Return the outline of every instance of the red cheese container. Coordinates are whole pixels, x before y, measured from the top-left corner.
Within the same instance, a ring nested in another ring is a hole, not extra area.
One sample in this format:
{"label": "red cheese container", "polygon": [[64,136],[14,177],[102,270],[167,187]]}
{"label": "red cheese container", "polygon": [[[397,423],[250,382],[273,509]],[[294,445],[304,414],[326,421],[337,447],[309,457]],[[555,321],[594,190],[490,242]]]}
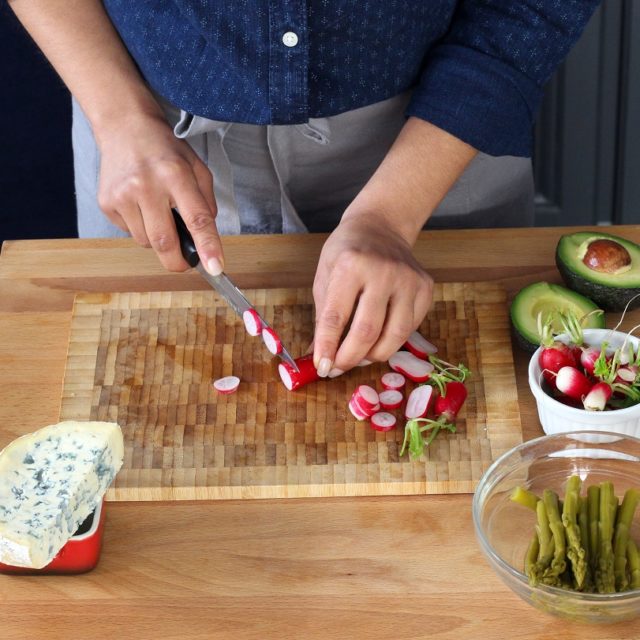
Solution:
{"label": "red cheese container", "polygon": [[0,563],[0,573],[25,575],[36,574],[78,574],[88,572],[96,566],[100,555],[104,526],[104,502],[101,502],[80,526],[76,532],[61,549],[49,564],[42,568],[38,569],[8,565]]}

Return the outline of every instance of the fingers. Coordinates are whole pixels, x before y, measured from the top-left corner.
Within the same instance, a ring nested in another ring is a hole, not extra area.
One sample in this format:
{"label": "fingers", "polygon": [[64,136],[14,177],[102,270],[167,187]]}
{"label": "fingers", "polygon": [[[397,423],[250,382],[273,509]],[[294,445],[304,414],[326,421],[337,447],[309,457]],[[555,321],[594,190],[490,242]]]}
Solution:
{"label": "fingers", "polygon": [[334,361],[343,332],[350,318],[360,291],[359,282],[354,279],[349,279],[341,283],[336,280],[330,282],[325,291],[320,305],[316,302],[316,327],[313,340],[314,348],[314,364],[320,377],[326,377],[334,368]]}

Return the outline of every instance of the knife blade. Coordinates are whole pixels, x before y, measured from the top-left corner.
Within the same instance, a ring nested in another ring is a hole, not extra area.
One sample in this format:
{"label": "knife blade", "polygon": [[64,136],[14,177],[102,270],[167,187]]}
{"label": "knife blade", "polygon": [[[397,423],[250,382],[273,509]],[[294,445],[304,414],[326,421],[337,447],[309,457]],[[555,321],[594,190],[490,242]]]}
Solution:
{"label": "knife blade", "polygon": [[[244,312],[252,309],[260,319],[263,327],[269,327],[268,323],[264,320],[238,288],[224,272],[216,277],[207,272],[199,258],[193,239],[184,221],[176,209],[172,209],[174,219],[180,242],[181,251],[184,258],[189,265],[197,270],[201,275],[223,298],[242,320]],[[297,364],[282,344],[282,349],[278,356],[298,373],[299,370]]]}

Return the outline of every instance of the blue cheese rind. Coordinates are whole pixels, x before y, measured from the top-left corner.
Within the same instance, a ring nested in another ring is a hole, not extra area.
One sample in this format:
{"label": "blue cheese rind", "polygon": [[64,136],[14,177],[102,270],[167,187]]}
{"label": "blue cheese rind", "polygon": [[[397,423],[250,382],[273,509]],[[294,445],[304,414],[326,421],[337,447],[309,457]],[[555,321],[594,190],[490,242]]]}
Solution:
{"label": "blue cheese rind", "polygon": [[35,432],[16,439],[0,452],[0,562],[15,566],[41,568],[47,565],[75,532],[79,526],[97,506],[122,465],[124,452],[122,431],[117,424],[104,422],[77,422],[69,421],[45,427]]}

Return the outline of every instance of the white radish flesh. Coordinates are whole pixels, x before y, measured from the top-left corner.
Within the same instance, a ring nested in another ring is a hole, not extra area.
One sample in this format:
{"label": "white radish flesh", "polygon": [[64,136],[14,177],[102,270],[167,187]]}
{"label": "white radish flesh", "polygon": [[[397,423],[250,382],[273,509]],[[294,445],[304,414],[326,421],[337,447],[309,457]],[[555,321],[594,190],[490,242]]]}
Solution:
{"label": "white radish flesh", "polygon": [[366,420],[370,416],[362,411],[356,400],[352,397],[348,404],[348,407],[350,411],[355,418],[360,421]]}
{"label": "white radish flesh", "polygon": [[410,419],[421,418],[426,416],[433,397],[433,388],[428,385],[422,385],[415,388],[408,397],[405,412],[405,418]]}
{"label": "white radish flesh", "polygon": [[620,367],[617,371],[617,377],[621,382],[626,383],[633,383],[635,380],[637,375],[637,371],[634,371],[634,367]]}
{"label": "white radish flesh", "polygon": [[399,408],[401,405],[403,400],[403,396],[401,392],[393,389],[389,389],[384,391],[379,394],[380,404],[383,409],[388,410],[393,410]]}
{"label": "white radish flesh", "polygon": [[265,344],[267,348],[272,354],[276,355],[282,352],[282,344],[277,333],[273,329],[269,327],[265,327],[262,331],[262,337]]}
{"label": "white radish flesh", "polygon": [[402,374],[394,372],[390,372],[384,374],[381,379],[381,383],[384,389],[389,390],[400,390],[404,388],[406,383],[406,379]]}
{"label": "white radish flesh", "polygon": [[595,384],[589,392],[584,398],[583,403],[584,408],[589,411],[603,411],[612,394],[611,386],[605,382],[600,382]]}
{"label": "white radish flesh", "polygon": [[395,371],[402,374],[415,382],[422,382],[426,381],[434,370],[434,366],[429,362],[419,358],[407,351],[399,351],[392,355],[388,362],[391,368]]}
{"label": "white radish flesh", "polygon": [[262,330],[262,323],[259,314],[253,309],[249,309],[244,311],[242,316],[246,331],[249,335],[253,336],[257,336],[261,334]]}
{"label": "white radish flesh", "polygon": [[378,431],[386,432],[391,430],[395,427],[397,422],[396,417],[391,414],[387,412],[378,412],[371,416],[370,423],[372,428]]}
{"label": "white radish flesh", "polygon": [[278,371],[282,381],[285,386],[289,391],[293,391],[307,384],[317,381],[319,378],[313,362],[313,354],[309,354],[298,358],[295,361],[298,368],[297,372],[292,366],[285,362],[281,362],[278,367]]}
{"label": "white radish flesh", "polygon": [[419,358],[423,359],[427,359],[428,355],[437,353],[437,347],[427,340],[418,332],[414,331],[407,340],[403,348],[405,348]]}
{"label": "white radish flesh", "polygon": [[220,393],[225,394],[229,394],[234,392],[239,388],[240,379],[236,376],[228,376],[215,380],[213,383],[214,388]]}

